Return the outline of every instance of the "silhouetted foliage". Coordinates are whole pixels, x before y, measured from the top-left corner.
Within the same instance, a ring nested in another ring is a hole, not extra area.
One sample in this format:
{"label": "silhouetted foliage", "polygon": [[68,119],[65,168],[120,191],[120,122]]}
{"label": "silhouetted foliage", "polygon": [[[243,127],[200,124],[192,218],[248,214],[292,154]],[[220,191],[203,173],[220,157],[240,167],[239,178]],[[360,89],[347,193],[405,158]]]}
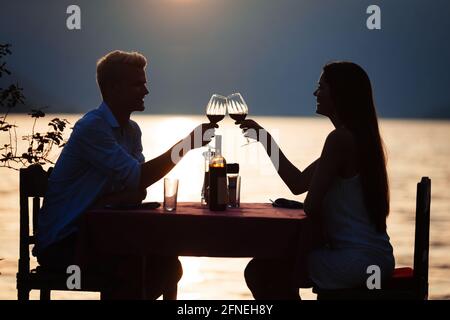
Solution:
{"label": "silhouetted foliage", "polygon": [[[47,163],[54,164],[49,158],[51,150],[55,145],[60,147],[64,146],[65,142],[63,136],[63,132],[69,122],[65,119],[54,118],[48,123],[49,129],[46,133],[35,132],[36,121],[40,118],[45,117],[45,113],[41,110],[44,108],[34,108],[28,113],[34,120],[31,134],[22,136],[22,140],[28,141],[28,147],[26,152],[19,152],[17,145],[16,125],[7,122],[7,118],[12,108],[25,103],[25,97],[22,89],[17,82],[16,84],[11,84],[6,88],[0,88],[0,108],[4,109],[0,114],[0,135],[7,135],[9,142],[0,147],[0,167],[5,167],[15,169],[33,164],[38,163],[43,165]],[[6,62],[3,62],[4,57],[11,54],[11,44],[0,44],[0,79],[5,75],[11,75],[11,71],[7,69]]]}

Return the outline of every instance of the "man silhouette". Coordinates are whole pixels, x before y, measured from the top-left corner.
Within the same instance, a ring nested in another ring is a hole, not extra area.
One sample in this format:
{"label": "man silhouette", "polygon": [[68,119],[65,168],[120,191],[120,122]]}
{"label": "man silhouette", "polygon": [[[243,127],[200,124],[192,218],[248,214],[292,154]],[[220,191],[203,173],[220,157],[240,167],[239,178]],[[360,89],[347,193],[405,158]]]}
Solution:
{"label": "man silhouette", "polygon": [[[39,217],[39,223],[37,235],[37,245],[34,251],[40,264],[45,268],[64,270],[75,262],[75,250],[78,233],[78,221],[83,212],[95,206],[135,204],[140,203],[146,196],[146,188],[164,177],[190,149],[207,144],[213,135],[216,125],[208,123],[202,124],[160,156],[146,162],[142,153],[141,132],[138,124],[130,119],[131,112],[144,110],[144,98],[148,93],[145,70],[147,63],[145,56],[135,52],[114,51],[99,59],[97,66],[97,80],[103,100],[98,108],[87,113],[78,121],[49,178],[48,188]],[[109,257],[101,268],[101,272],[109,276],[111,287],[108,291],[102,292],[102,298],[139,298],[141,294],[141,279],[139,278],[141,265],[139,258],[131,256]],[[177,257],[152,256],[147,258],[147,297],[156,298],[169,289],[175,287],[182,274],[182,267]],[[201,135],[201,142],[193,139]]]}

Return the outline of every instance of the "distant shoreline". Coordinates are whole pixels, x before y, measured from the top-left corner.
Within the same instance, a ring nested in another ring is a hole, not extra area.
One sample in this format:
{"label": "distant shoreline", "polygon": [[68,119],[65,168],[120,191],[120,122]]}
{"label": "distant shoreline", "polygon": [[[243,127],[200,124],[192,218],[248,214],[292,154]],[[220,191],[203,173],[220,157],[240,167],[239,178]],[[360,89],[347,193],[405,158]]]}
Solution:
{"label": "distant shoreline", "polygon": [[[441,121],[446,122],[450,121],[450,117],[405,117],[385,117],[379,116],[379,120],[390,120],[413,121]],[[253,114],[249,117],[268,118],[307,118],[314,119],[314,118],[327,120],[323,117],[316,115],[281,115],[259,114]],[[166,113],[136,112],[131,115],[133,116],[139,116],[143,115],[148,116],[203,116],[205,115],[200,113],[196,114],[174,113]],[[51,113],[47,113],[44,108],[45,116],[56,115],[60,116],[63,115],[82,115],[91,110],[87,110],[84,112],[73,112]],[[23,112],[10,112],[9,115],[26,115],[29,111]]]}

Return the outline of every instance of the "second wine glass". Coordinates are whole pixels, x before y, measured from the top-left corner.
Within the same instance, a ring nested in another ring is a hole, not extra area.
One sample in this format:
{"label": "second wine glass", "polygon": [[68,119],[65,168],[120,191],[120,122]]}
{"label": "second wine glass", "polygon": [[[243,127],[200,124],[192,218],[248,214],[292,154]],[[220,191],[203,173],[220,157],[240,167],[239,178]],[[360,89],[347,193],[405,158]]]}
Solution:
{"label": "second wine glass", "polygon": [[248,107],[240,93],[236,93],[232,94],[227,97],[228,101],[228,107],[227,105],[228,113],[232,119],[236,121],[236,124],[240,124],[246,117],[248,113]]}
{"label": "second wine glass", "polygon": [[[241,124],[241,122],[245,119],[248,114],[248,106],[244,99],[240,93],[233,93],[227,97],[228,103],[227,107],[228,111],[228,113],[233,120],[235,120],[237,125]],[[243,145],[244,146],[257,141],[251,141],[247,138],[246,137],[247,143]]]}

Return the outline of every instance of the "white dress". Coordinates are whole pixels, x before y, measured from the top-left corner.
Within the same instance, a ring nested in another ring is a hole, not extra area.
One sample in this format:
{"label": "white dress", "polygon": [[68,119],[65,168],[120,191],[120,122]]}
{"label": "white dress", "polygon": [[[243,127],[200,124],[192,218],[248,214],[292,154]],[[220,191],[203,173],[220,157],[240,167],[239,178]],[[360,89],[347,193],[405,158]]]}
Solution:
{"label": "white dress", "polygon": [[381,280],[390,276],[394,270],[395,262],[393,254],[393,249],[389,241],[389,237],[386,232],[379,233],[371,221],[363,199],[363,192],[359,175],[347,179],[337,178],[325,197],[323,207],[325,226],[330,242],[330,247],[323,248],[314,250],[310,255],[308,261],[309,274],[312,281],[321,289],[335,289],[365,286],[367,280],[374,272],[367,267],[374,265],[378,267],[381,273]]}

